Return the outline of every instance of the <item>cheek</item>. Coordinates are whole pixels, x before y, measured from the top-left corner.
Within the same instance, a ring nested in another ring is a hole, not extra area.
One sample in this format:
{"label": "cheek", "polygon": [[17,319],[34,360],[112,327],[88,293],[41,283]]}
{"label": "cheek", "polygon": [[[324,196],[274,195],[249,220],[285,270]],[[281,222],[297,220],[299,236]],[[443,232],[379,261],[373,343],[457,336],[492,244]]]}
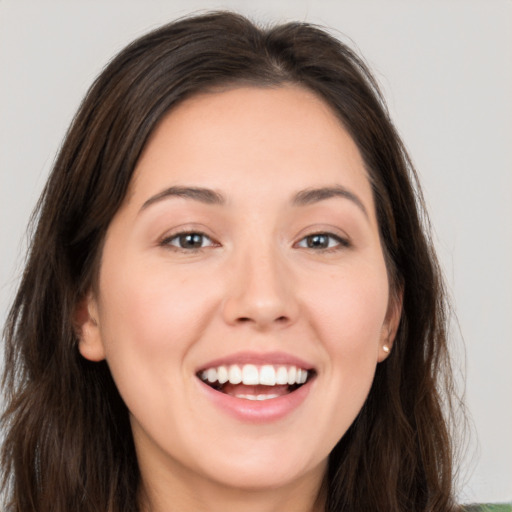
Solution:
{"label": "cheek", "polygon": [[329,273],[317,272],[314,282],[309,279],[308,293],[303,295],[303,309],[308,315],[308,325],[323,352],[323,365],[319,369],[318,385],[322,393],[321,413],[317,417],[316,424],[325,434],[320,441],[319,452],[331,449],[345,433],[358,415],[367,397],[373,381],[378,361],[380,344],[387,310],[388,298],[388,284],[384,264],[375,259],[365,265],[359,262]]}
{"label": "cheek", "polygon": [[104,279],[101,284],[102,294],[99,306],[99,318],[106,359],[117,387],[133,417],[143,420],[144,425],[155,425],[162,429],[176,429],[171,404],[178,404],[187,395],[183,385],[193,369],[187,366],[187,357],[201,335],[213,309],[211,295],[198,291],[198,281],[188,278],[179,272],[170,272],[168,266],[157,264],[148,266],[132,260],[125,264],[118,259],[114,265],[105,259],[104,266]]}
{"label": "cheek", "polygon": [[373,374],[377,360],[385,322],[388,303],[388,284],[384,264],[378,264],[350,268],[337,275],[333,274],[317,279],[314,289],[309,293],[307,299],[312,317],[311,324],[322,341],[331,361],[336,365],[343,365],[345,374],[353,375],[366,367]]}
{"label": "cheek", "polygon": [[105,259],[102,268],[103,279],[100,284],[102,292],[99,303],[99,318],[103,343],[107,361],[120,391],[127,402],[139,395],[143,395],[142,389],[157,391],[159,387],[168,389],[172,382],[184,372],[183,362],[188,352],[200,336],[211,311],[211,298],[198,290],[198,282],[190,280],[180,272],[170,272],[169,266],[153,261],[151,265],[141,261],[116,258],[116,262]]}
{"label": "cheek", "polygon": [[178,350],[183,347],[183,339],[193,337],[194,330],[200,331],[200,322],[207,316],[208,306],[208,297],[197,288],[201,278],[192,281],[178,271],[170,272],[168,266],[156,264],[152,265],[138,264],[134,261],[126,264],[104,265],[105,280],[101,285],[103,291],[100,304],[100,313],[107,347],[122,343],[125,347],[128,341],[140,350]]}

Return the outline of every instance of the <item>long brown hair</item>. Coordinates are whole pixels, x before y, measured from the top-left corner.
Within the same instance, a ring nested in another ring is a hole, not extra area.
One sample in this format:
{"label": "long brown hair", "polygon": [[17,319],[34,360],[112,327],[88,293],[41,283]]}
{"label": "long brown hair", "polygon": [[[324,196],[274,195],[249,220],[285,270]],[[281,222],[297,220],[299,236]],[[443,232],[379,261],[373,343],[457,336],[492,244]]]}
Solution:
{"label": "long brown hair", "polygon": [[2,454],[3,482],[9,512],[136,512],[140,479],[127,411],[105,363],[92,363],[79,356],[72,318],[77,304],[94,283],[106,230],[124,198],[137,160],[155,126],[176,104],[197,93],[242,83],[272,88],[290,82],[313,91],[331,106],[358,146],[370,177],[393,296],[403,295],[403,313],[391,356],[379,366],[368,399],[352,426],[332,451],[325,481],[328,511],[448,511],[453,509],[451,444],[443,399],[452,395],[446,336],[447,308],[440,273],[429,235],[421,193],[413,166],[385,108],[379,89],[363,61],[344,44],[321,29],[299,22],[263,29],[234,13],[220,12],[178,20],[136,40],[111,61],[89,90],[68,132],[34,215],[34,233],[25,271],[6,324],[4,387],[7,404],[2,418],[5,437]]}

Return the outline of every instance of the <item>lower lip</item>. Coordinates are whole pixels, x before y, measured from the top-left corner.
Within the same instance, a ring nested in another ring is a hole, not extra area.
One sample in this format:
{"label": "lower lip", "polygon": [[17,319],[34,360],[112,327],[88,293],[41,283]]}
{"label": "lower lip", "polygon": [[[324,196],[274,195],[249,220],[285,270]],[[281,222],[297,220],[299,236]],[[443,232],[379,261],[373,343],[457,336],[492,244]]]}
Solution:
{"label": "lower lip", "polygon": [[265,423],[280,420],[299,408],[309,394],[314,379],[309,381],[294,391],[280,397],[264,400],[252,400],[234,397],[216,390],[198,379],[198,382],[207,399],[211,400],[215,406],[239,420],[244,422],[257,423]]}

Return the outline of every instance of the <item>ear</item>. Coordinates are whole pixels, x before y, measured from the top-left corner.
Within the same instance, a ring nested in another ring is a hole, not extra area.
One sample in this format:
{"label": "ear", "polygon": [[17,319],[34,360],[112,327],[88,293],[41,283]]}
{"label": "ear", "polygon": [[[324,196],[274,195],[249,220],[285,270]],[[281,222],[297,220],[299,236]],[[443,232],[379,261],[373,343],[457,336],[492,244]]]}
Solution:
{"label": "ear", "polygon": [[378,362],[382,362],[388,357],[391,352],[398,329],[402,312],[403,296],[403,289],[399,289],[399,290],[391,294],[385,321],[382,328],[381,334],[381,338],[379,346]]}
{"label": "ear", "polygon": [[74,314],[74,325],[78,340],[78,347],[81,354],[85,359],[96,362],[105,359],[105,354],[98,317],[98,307],[97,302],[91,290],[77,305]]}

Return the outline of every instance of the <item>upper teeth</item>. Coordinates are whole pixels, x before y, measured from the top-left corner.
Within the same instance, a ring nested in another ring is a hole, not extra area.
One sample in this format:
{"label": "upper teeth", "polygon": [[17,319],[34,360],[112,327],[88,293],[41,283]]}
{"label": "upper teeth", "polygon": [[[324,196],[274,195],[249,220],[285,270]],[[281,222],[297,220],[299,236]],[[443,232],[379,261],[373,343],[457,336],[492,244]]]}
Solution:
{"label": "upper teeth", "polygon": [[277,366],[269,365],[258,366],[251,364],[243,365],[223,365],[206,369],[201,372],[200,376],[203,381],[211,383],[217,382],[221,384],[228,382],[232,384],[257,385],[265,385],[269,386],[280,385],[288,385],[301,384],[305,383],[308,377],[308,370],[303,369],[292,365],[288,366],[281,365]]}

